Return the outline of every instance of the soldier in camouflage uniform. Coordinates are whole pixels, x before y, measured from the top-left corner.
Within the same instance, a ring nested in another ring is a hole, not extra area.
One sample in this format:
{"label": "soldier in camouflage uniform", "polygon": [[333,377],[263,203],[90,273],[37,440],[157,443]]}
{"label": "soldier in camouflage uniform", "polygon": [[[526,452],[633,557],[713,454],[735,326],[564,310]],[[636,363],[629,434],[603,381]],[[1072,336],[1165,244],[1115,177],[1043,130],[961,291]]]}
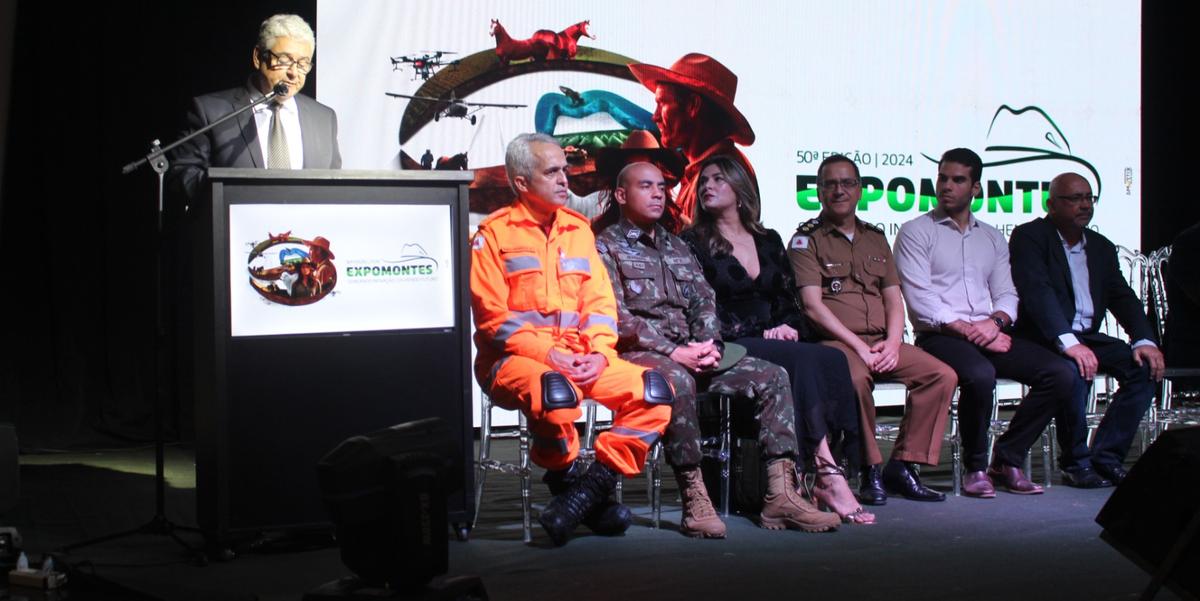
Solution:
{"label": "soldier in camouflage uniform", "polygon": [[615,204],[608,209],[622,213],[618,221],[597,233],[596,245],[611,277],[618,306],[618,350],[624,360],[658,370],[665,375],[676,393],[671,420],[666,432],[667,456],[677,475],[685,505],[681,531],[688,536],[724,538],[726,528],[711,506],[700,475],[700,433],[695,404],[697,388],[754,400],[760,428],[759,440],[771,476],[761,516],[762,526],[774,529],[789,527],[810,531],[824,531],[837,526],[838,517],[818,510],[795,491],[793,457],[797,450],[789,377],[781,367],[760,359],[745,356],[731,366],[721,365],[722,350],[713,292],[687,245],[659,224],[666,201],[666,189],[660,169],[648,163],[635,163],[622,170],[612,197]]}

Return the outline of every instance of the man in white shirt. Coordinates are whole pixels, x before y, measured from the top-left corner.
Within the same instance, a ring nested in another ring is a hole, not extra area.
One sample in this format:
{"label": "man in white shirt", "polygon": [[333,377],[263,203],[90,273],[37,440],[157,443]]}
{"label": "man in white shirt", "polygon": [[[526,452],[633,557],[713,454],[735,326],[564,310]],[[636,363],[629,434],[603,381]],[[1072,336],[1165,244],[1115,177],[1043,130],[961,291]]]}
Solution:
{"label": "man in white shirt", "polygon": [[[919,347],[949,365],[957,373],[960,387],[959,420],[966,471],[962,481],[964,495],[981,498],[994,498],[996,485],[1016,494],[1040,494],[1043,488],[1031,482],[1020,468],[1030,447],[1065,403],[1074,402],[1084,388],[1071,363],[1039,345],[1023,339],[1014,339],[1005,332],[1017,316],[1018,296],[1011,277],[1007,244],[999,230],[974,218],[970,205],[980,192],[982,160],[968,148],[948,150],[939,161],[937,182],[938,206],[932,211],[904,224],[896,238],[894,250],[902,288]],[[1007,431],[995,442],[991,464],[987,464],[987,441],[996,377],[1012,378],[1032,387],[1015,412]]]}
{"label": "man in white shirt", "polygon": [[[1162,379],[1165,364],[1142,304],[1121,273],[1115,246],[1104,236],[1088,228],[1098,200],[1086,178],[1074,173],[1063,173],[1051,181],[1046,216],[1015,228],[1010,238],[1014,280],[1021,298],[1018,334],[1062,354],[1074,363],[1080,379],[1090,384],[1099,370],[1115,377],[1121,386],[1111,399],[1094,438],[1092,451],[1088,450],[1086,414],[1082,410],[1084,399],[1067,405],[1068,413],[1058,417],[1058,430],[1063,449],[1061,464],[1065,484],[1088,489],[1120,483],[1126,475],[1122,465],[1138,426],[1154,395],[1153,381]],[[1130,336],[1131,344],[1100,332],[1101,323],[1109,310]]]}

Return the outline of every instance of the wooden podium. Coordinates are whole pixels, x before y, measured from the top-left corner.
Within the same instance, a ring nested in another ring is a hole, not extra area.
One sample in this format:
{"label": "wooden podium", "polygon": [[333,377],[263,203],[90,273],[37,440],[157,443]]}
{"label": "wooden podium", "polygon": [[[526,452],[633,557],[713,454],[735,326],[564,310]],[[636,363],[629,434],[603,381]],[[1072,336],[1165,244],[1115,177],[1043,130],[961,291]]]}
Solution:
{"label": "wooden podium", "polygon": [[316,462],[343,440],[415,419],[439,417],[445,420],[463,455],[447,492],[449,519],[464,536],[473,512],[469,275],[467,188],[472,172],[210,169],[211,204],[197,214],[195,377],[197,516],[209,544],[225,546],[236,539],[263,532],[321,526],[329,524],[317,485]]}

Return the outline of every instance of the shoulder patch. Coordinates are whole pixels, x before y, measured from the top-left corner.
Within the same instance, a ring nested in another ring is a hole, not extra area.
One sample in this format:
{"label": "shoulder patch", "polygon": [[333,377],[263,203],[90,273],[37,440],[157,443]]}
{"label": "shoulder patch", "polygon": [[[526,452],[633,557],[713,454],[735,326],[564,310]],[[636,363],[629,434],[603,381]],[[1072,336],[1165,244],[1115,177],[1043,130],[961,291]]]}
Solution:
{"label": "shoulder patch", "polygon": [[609,251],[606,243],[602,239],[597,239],[595,244],[597,251],[601,254],[608,254]]}
{"label": "shoulder patch", "polygon": [[789,250],[805,250],[809,248],[810,240],[810,236],[797,233],[792,238],[789,244]]}
{"label": "shoulder patch", "polygon": [[471,247],[473,251],[478,251],[482,249],[485,243],[484,237],[482,232],[477,232],[473,238],[471,242]]}

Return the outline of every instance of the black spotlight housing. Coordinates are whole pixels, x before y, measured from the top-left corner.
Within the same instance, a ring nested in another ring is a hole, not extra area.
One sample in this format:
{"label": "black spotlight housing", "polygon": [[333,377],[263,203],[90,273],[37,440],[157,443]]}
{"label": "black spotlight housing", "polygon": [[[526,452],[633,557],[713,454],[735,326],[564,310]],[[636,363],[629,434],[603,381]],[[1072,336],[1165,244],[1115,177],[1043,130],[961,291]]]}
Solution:
{"label": "black spotlight housing", "polygon": [[355,436],[344,441],[318,462],[318,476],[322,497],[334,524],[343,563],[368,586],[401,589],[417,589],[448,570],[448,537],[447,496],[448,474],[461,472],[461,453],[456,450],[446,425],[440,418],[429,418],[397,425],[362,436]]}

